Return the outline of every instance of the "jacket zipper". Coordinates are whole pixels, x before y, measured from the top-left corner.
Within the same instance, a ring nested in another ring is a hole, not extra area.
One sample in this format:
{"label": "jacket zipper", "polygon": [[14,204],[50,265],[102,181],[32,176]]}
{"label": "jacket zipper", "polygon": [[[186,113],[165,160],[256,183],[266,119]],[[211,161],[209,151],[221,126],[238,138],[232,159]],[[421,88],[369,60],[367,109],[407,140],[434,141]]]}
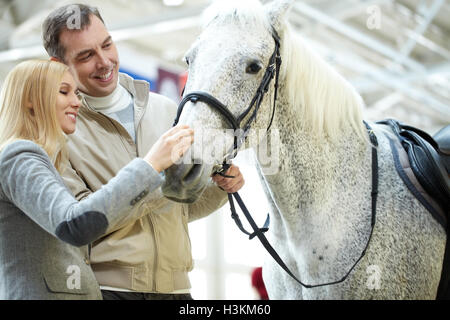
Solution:
{"label": "jacket zipper", "polygon": [[157,251],[158,247],[157,242],[157,237],[156,232],[157,234],[157,229],[155,228],[155,224],[153,220],[152,214],[151,213],[147,215],[149,217],[150,225],[151,228],[150,233],[153,237],[154,249],[154,256],[152,280],[153,280],[152,288],[151,290],[155,292],[157,291],[157,285],[156,276],[158,264],[158,256]]}

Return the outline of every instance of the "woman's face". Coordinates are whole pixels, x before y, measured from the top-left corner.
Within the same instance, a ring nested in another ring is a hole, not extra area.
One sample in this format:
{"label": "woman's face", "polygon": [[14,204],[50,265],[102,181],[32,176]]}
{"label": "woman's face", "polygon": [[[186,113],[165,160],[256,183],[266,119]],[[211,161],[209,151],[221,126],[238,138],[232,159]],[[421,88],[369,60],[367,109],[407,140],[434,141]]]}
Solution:
{"label": "woman's face", "polygon": [[71,74],[67,70],[62,79],[57,97],[56,104],[56,110],[57,118],[59,122],[64,133],[68,134],[72,134],[75,130],[76,126],[76,121],[79,107],[81,103],[79,99],[78,90],[75,82]]}

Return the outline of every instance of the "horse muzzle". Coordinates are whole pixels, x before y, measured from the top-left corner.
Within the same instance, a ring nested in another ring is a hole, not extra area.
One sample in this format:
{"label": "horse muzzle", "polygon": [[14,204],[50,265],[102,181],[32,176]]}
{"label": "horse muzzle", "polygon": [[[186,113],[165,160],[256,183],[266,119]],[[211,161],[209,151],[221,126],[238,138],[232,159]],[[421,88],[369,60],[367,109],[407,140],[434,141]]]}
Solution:
{"label": "horse muzzle", "polygon": [[193,163],[195,164],[181,164],[172,166],[165,171],[165,181],[162,187],[162,191],[165,197],[176,202],[187,203],[193,203],[200,197],[206,187],[210,175],[205,165]]}

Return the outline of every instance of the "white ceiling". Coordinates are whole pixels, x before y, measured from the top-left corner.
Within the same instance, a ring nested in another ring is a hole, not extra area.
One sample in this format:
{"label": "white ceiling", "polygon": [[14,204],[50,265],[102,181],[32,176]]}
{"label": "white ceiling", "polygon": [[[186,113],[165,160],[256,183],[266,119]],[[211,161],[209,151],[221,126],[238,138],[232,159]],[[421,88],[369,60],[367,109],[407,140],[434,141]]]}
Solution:
{"label": "white ceiling", "polygon": [[[432,133],[450,121],[450,0],[297,0],[290,14],[290,21],[296,31],[345,77],[352,82],[363,97],[367,106],[366,119],[377,119],[392,117],[423,128]],[[200,32],[200,13],[212,1],[208,0],[187,0],[179,7],[166,7],[161,0],[92,0],[79,2],[97,6],[114,38],[119,45],[136,50],[141,54],[180,71],[185,68],[181,59],[184,53]],[[40,40],[41,24],[46,15],[54,8],[73,1],[0,0],[0,81],[19,60],[45,55]],[[378,13],[380,24],[376,25]]]}

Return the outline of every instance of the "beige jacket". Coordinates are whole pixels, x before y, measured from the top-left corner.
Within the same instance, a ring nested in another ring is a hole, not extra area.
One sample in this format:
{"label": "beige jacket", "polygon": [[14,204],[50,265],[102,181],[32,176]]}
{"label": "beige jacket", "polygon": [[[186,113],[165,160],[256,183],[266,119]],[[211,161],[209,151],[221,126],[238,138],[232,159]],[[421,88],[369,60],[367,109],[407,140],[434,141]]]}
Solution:
{"label": "beige jacket", "polygon": [[[177,290],[190,288],[188,273],[193,267],[187,223],[210,214],[225,204],[227,198],[226,193],[212,184],[197,202],[191,205],[175,203],[163,197],[160,188],[149,194],[135,206],[130,214],[134,220],[130,223],[130,216],[114,228],[107,231],[107,235],[93,243],[90,258],[91,266],[100,285],[120,288],[143,292],[154,292],[167,293]],[[134,96],[136,144],[121,124],[105,115],[95,111],[84,100],[78,116],[76,132],[69,136],[69,158],[71,166],[64,174],[64,180],[79,201],[100,188],[116,175],[118,171],[136,157],[143,157],[160,136],[170,128],[176,113],[176,104],[161,95],[150,93],[148,82],[135,80],[124,74],[120,74],[120,83]]]}

